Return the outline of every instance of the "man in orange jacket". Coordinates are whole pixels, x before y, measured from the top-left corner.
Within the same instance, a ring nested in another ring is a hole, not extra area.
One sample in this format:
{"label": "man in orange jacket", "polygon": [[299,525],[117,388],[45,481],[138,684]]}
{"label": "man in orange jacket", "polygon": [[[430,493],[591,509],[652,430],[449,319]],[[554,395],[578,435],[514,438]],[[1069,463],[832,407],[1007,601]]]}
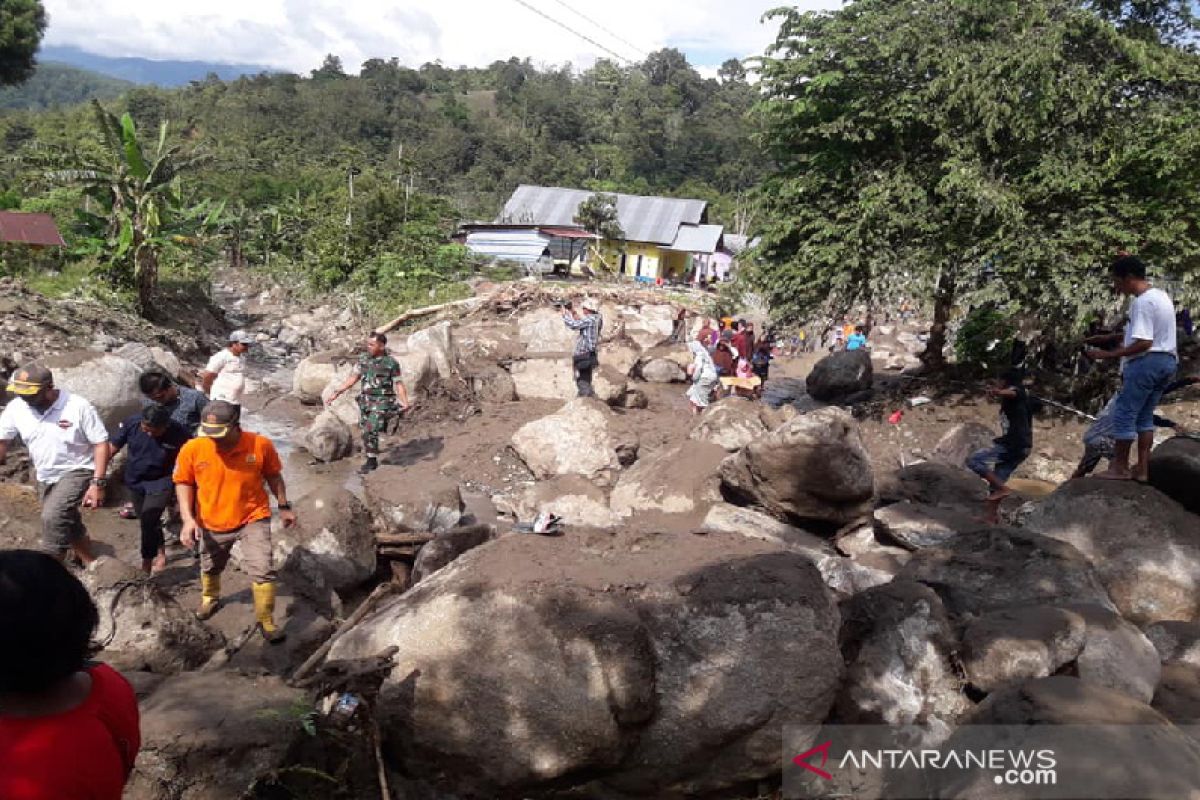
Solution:
{"label": "man in orange jacket", "polygon": [[241,541],[243,567],[251,578],[256,619],[263,637],[271,643],[281,642],[286,636],[276,627],[273,618],[276,593],[276,574],[272,563],[271,512],[265,484],[276,498],[283,526],[294,526],[297,517],[287,500],[281,461],[269,438],[240,429],[238,407],[226,401],[213,401],[204,408],[197,436],[180,449],[173,476],[182,519],[180,542],[189,549],[200,540],[202,600],[197,616],[201,619],[210,619],[220,606],[220,576],[227,564],[233,544]]}

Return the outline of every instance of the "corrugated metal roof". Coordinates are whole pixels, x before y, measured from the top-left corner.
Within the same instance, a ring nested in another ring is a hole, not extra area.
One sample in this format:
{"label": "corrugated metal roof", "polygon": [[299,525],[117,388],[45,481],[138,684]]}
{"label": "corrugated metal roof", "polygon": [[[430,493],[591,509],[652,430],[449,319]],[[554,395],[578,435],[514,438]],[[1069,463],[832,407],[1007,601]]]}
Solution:
{"label": "corrugated metal roof", "polygon": [[[675,240],[680,224],[700,224],[707,202],[700,200],[653,197],[616,194],[618,219],[627,240],[669,245]],[[565,226],[576,226],[574,219],[578,205],[596,192],[584,190],[520,185],[509,199],[497,221],[516,224]]]}
{"label": "corrugated metal roof", "polygon": [[550,237],[528,230],[490,230],[469,233],[465,245],[475,253],[491,258],[527,264],[533,264],[540,260],[546,253],[550,243]]}
{"label": "corrugated metal roof", "polygon": [[32,213],[5,211],[0,211],[0,242],[17,243],[46,246],[65,246],[65,242],[61,236],[51,215],[42,213]]}
{"label": "corrugated metal roof", "polygon": [[712,254],[718,249],[723,233],[723,226],[717,225],[681,225],[675,240],[668,249],[681,252]]}

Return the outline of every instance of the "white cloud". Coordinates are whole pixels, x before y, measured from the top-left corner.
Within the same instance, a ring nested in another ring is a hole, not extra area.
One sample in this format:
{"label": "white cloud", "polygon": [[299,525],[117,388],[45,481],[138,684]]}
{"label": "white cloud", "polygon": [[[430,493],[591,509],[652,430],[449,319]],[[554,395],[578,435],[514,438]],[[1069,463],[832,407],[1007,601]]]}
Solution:
{"label": "white cloud", "polygon": [[[51,19],[46,43],[75,46],[104,55],[258,64],[305,73],[319,64],[327,52],[337,54],[351,71],[369,57],[396,58],[411,67],[439,59],[445,64],[479,66],[512,56],[529,57],[536,63],[588,65],[607,54],[512,0],[209,0],[196,4],[167,0],[44,0]],[[674,45],[687,53],[693,64],[712,67],[726,58],[759,54],[774,39],[775,25],[759,23],[763,12],[779,5],[781,0],[607,0],[603,4],[577,0],[523,0],[615,51],[636,60],[640,54],[571,10],[576,9],[643,52]],[[801,0],[801,8],[837,7],[840,0]]]}

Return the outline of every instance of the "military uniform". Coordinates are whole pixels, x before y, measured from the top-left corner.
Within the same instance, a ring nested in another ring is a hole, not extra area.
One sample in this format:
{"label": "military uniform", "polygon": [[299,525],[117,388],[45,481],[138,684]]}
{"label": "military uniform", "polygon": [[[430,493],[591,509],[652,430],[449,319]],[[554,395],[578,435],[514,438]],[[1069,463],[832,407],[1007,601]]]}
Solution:
{"label": "military uniform", "polygon": [[358,401],[364,449],[368,457],[375,457],[379,452],[379,434],[387,431],[390,423],[397,419],[400,411],[394,388],[394,381],[401,376],[401,368],[397,361],[389,355],[372,356],[364,353],[359,359],[356,369],[361,378],[361,390]]}

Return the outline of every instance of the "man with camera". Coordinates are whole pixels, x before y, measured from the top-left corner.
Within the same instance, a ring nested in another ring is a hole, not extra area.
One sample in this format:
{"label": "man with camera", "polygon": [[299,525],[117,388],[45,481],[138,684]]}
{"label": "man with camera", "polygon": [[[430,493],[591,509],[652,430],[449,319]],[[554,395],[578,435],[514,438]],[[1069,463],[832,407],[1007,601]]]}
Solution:
{"label": "man with camera", "polygon": [[573,365],[578,397],[595,397],[592,385],[592,373],[598,365],[597,350],[601,335],[603,320],[599,313],[598,301],[587,297],[581,304],[582,314],[569,302],[564,305],[563,321],[569,329],[577,331],[578,335],[573,354]]}

